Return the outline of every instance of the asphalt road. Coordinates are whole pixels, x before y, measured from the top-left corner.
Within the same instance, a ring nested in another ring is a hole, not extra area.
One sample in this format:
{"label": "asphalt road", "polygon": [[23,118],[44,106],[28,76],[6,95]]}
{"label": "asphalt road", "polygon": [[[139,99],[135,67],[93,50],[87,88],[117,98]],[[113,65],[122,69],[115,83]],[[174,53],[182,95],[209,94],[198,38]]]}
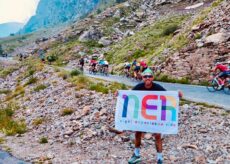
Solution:
{"label": "asphalt road", "polygon": [[[227,110],[230,110],[230,95],[225,94],[223,91],[211,92],[209,92],[205,86],[190,85],[180,84],[168,83],[155,81],[155,82],[161,85],[168,90],[175,91],[180,90],[183,92],[184,96],[185,99],[190,100],[196,102],[202,102],[208,104],[217,106],[222,107]],[[100,75],[94,75],[87,73],[84,74],[91,77],[92,77],[101,79],[109,81],[113,81],[121,83],[123,83],[130,86],[134,86],[139,83],[139,82],[128,79],[128,78],[115,75],[104,76]]]}

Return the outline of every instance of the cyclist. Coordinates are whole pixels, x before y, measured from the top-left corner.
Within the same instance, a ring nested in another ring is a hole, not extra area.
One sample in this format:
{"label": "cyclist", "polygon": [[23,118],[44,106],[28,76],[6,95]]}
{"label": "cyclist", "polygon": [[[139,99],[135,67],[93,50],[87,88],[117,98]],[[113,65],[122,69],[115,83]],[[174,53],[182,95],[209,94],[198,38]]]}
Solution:
{"label": "cyclist", "polygon": [[141,60],[140,63],[141,69],[142,67],[141,71],[144,72],[145,70],[146,68],[147,70],[148,66],[146,62],[144,61],[146,60]]}
{"label": "cyclist", "polygon": [[84,64],[85,62],[83,57],[81,57],[79,61],[79,63],[81,71],[83,71],[84,67]]}
{"label": "cyclist", "polygon": [[129,78],[130,72],[131,64],[128,62],[127,61],[124,65],[124,72],[127,78],[128,76]]}
{"label": "cyclist", "polygon": [[21,52],[19,55],[19,61],[22,61],[23,58],[23,54]]}
{"label": "cyclist", "polygon": [[96,72],[96,69],[97,61],[95,57],[92,57],[91,61],[90,59],[90,64],[91,68],[90,68],[92,72]]}
{"label": "cyclist", "polygon": [[99,72],[102,73],[103,73],[103,66],[104,68],[105,60],[104,59],[100,59],[98,63],[99,68]]}
{"label": "cyclist", "polygon": [[140,72],[141,68],[139,63],[136,63],[136,65],[134,69],[134,78],[137,80],[141,79]]}
{"label": "cyclist", "polygon": [[225,80],[229,75],[230,77],[230,71],[228,67],[228,66],[225,65],[221,63],[217,62],[215,65],[215,68],[212,70],[215,72],[219,71],[221,73],[219,73],[217,78],[219,83],[219,85],[218,89],[222,89],[224,85],[225,81]]}
{"label": "cyclist", "polygon": [[108,75],[108,71],[109,65],[108,61],[105,60],[104,62],[103,69],[103,73],[106,75]]}
{"label": "cyclist", "polygon": [[137,60],[135,59],[132,64],[133,67],[134,65],[134,68],[137,64]]}

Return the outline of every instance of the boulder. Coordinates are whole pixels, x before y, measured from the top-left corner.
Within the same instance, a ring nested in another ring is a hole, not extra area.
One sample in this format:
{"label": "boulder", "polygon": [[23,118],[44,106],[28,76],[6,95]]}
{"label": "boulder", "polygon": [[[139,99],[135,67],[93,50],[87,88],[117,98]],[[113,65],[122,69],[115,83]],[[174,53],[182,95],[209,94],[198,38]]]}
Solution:
{"label": "boulder", "polygon": [[85,106],[82,111],[82,115],[87,115],[90,111],[90,106]]}
{"label": "boulder", "polygon": [[79,37],[79,41],[82,41],[85,42],[83,41],[96,40],[94,41],[98,40],[103,36],[101,30],[97,28],[93,27],[92,27],[87,31],[86,31]]}
{"label": "boulder", "polygon": [[112,42],[111,40],[110,40],[106,37],[102,37],[99,41],[98,43],[103,45],[104,46],[108,46],[113,43]]}
{"label": "boulder", "polygon": [[229,38],[230,40],[230,33],[218,33],[211,35],[205,38],[205,43],[207,44],[211,43],[216,44],[218,44],[228,41]]}

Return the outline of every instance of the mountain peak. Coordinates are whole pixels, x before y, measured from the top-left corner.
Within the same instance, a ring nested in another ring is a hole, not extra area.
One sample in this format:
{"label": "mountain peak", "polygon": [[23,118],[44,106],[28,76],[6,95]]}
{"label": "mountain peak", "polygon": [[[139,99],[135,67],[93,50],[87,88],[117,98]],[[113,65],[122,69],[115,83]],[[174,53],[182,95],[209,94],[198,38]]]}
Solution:
{"label": "mountain peak", "polygon": [[36,11],[36,15],[32,16],[21,32],[24,33],[32,32],[37,30],[41,28],[51,27],[59,24],[69,22],[67,21],[72,21],[80,19],[80,18],[85,16],[95,8],[99,1],[100,0],[67,0],[69,1],[63,0],[48,0],[50,1],[44,0],[40,0]]}

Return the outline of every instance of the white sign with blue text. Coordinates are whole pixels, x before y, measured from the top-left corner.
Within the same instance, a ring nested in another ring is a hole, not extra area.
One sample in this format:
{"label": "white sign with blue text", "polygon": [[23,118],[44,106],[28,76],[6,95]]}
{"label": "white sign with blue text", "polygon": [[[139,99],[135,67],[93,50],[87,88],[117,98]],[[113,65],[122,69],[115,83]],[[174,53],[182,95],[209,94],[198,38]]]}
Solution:
{"label": "white sign with blue text", "polygon": [[147,132],[153,133],[172,134],[178,134],[178,121],[179,101],[179,97],[178,92],[174,91],[142,91],[124,90],[120,90],[117,99],[115,118],[115,128],[119,130],[125,130]]}

